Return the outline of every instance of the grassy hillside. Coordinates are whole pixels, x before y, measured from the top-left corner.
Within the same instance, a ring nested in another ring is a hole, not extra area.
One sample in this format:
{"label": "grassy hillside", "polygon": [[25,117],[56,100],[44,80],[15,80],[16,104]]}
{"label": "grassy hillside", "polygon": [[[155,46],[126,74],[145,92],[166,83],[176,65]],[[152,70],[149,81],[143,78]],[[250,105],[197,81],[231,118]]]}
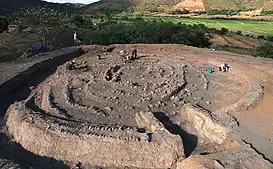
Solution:
{"label": "grassy hillside", "polygon": [[82,12],[87,13],[96,13],[98,11],[123,11],[134,6],[136,0],[103,0],[96,2],[92,4],[85,6],[82,8]]}
{"label": "grassy hillside", "polygon": [[[159,12],[167,12],[165,11],[173,10],[176,5],[184,1],[182,0],[102,0],[98,2],[87,6],[83,9],[87,12],[96,11],[123,11],[127,9],[133,9],[136,11]],[[202,0],[203,3],[206,10],[220,9],[224,9],[229,10],[229,9],[236,10],[261,9],[264,5],[266,10],[272,10],[273,12],[273,7],[272,3],[268,2],[271,0]],[[197,1],[195,0],[187,0],[187,4],[191,4]]]}

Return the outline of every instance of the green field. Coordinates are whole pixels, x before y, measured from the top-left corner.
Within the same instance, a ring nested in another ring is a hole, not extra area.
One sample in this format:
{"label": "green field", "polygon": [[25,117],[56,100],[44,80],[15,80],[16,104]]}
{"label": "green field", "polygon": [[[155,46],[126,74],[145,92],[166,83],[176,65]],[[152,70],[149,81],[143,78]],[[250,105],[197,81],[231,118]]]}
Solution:
{"label": "green field", "polygon": [[226,28],[233,31],[237,31],[239,30],[243,32],[246,32],[258,35],[273,35],[273,22],[257,21],[237,20],[233,20],[213,19],[205,19],[185,18],[165,17],[158,17],[146,16],[145,19],[158,20],[162,20],[165,22],[169,22],[178,23],[180,22],[186,24],[203,24],[210,28],[215,28],[217,29]]}

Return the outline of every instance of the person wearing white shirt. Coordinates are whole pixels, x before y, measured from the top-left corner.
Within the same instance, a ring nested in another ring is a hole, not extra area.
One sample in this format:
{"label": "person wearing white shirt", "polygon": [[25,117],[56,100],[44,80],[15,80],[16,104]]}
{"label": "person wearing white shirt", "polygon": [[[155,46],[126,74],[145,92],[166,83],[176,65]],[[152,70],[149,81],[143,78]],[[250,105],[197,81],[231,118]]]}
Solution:
{"label": "person wearing white shirt", "polygon": [[226,63],[224,63],[219,66],[219,71],[227,72],[230,66]]}
{"label": "person wearing white shirt", "polygon": [[121,57],[123,62],[127,61],[126,60],[125,55],[126,57],[126,53],[125,49],[123,49],[120,51],[120,55]]}
{"label": "person wearing white shirt", "polygon": [[73,35],[74,42],[74,46],[78,46],[81,42],[78,37],[78,33],[76,32],[74,32],[74,37]]}

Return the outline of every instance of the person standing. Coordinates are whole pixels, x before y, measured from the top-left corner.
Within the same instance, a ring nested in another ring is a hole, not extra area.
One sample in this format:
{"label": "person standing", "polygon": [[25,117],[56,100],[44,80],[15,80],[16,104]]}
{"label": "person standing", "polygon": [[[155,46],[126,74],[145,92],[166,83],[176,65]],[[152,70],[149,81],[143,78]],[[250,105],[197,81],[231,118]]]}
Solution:
{"label": "person standing", "polygon": [[74,42],[74,46],[78,46],[81,42],[78,37],[78,33],[76,32],[74,32],[74,37],[73,35]]}
{"label": "person standing", "polygon": [[123,49],[120,51],[120,55],[123,62],[127,61],[126,60],[126,53],[125,49]]}
{"label": "person standing", "polygon": [[132,59],[136,59],[137,55],[137,51],[138,50],[134,49],[132,51]]}

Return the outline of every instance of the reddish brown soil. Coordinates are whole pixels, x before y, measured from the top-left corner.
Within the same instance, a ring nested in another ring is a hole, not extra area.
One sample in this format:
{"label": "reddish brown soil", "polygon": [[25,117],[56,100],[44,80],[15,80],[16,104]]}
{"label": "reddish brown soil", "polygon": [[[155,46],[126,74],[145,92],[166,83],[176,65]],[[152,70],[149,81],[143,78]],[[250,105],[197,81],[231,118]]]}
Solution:
{"label": "reddish brown soil", "polygon": [[[264,88],[265,94],[258,106],[253,109],[235,113],[234,115],[239,123],[239,130],[238,137],[247,141],[268,159],[273,160],[272,146],[273,130],[272,119],[273,121],[273,114],[271,110],[273,98],[272,62],[246,56],[237,55],[225,52],[212,51],[208,49],[201,49],[179,45],[116,45],[116,48],[111,52],[105,52],[102,47],[96,48],[88,46],[83,47],[90,51],[76,60],[76,68],[72,70],[68,70],[66,64],[59,66],[53,74],[35,87],[30,89],[35,96],[35,105],[46,112],[69,120],[78,120],[94,124],[104,124],[132,126],[136,125],[134,118],[136,112],[150,110],[153,112],[163,112],[169,117],[175,115],[180,109],[183,104],[189,102],[198,104],[206,109],[213,111],[223,108],[235,103],[246,94],[252,79],[259,82]],[[123,48],[130,49],[134,47],[138,49],[138,59],[129,63],[123,64],[119,56],[119,51]],[[23,158],[24,151],[21,151],[19,157],[4,146],[0,150],[0,155],[8,156],[11,158],[14,156],[21,161],[27,160],[27,166],[35,166],[31,160],[35,155],[28,155],[27,158]],[[224,61],[231,65],[230,71],[225,73],[217,71],[217,66]],[[212,66],[216,71],[211,74],[207,74],[206,69]],[[8,137],[5,136],[2,142],[11,147],[8,141]],[[42,101],[49,97],[50,102],[45,104]],[[5,67],[11,67],[17,64],[6,64]],[[97,56],[100,54],[103,57],[100,61]],[[15,152],[19,150],[12,146]],[[50,104],[53,107],[45,107]]]}

